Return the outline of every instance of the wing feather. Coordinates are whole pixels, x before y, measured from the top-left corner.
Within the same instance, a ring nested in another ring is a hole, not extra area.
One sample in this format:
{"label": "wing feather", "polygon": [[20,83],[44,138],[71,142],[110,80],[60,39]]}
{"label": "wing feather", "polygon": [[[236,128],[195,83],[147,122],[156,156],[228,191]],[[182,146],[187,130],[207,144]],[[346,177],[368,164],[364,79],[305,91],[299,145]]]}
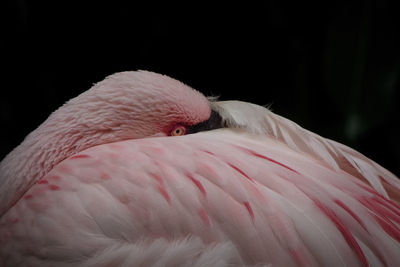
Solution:
{"label": "wing feather", "polygon": [[274,138],[285,144],[290,148],[298,152],[305,153],[319,160],[321,160],[336,170],[341,169],[367,183],[384,196],[392,199],[400,203],[400,181],[396,176],[385,169],[378,164],[352,149],[335,141],[324,138],[305,129],[293,122],[285,118],[275,114],[263,107],[256,105],[238,101],[223,101],[219,102],[214,102],[212,107],[220,113],[225,123],[228,127],[243,128],[252,133],[269,137]]}
{"label": "wing feather", "polygon": [[[238,266],[261,263],[283,266],[364,266],[366,260],[389,266],[400,266],[399,241],[400,208],[346,171],[335,168],[323,160],[302,152],[297,152],[276,138],[267,138],[240,130],[221,129],[215,131],[173,138],[156,138],[126,141],[94,147],[64,161],[29,190],[25,195],[0,221],[0,239],[6,246],[0,245],[0,259],[6,259],[6,265],[33,264],[32,258],[39,262],[51,259],[53,266],[68,261],[73,266],[99,266],[125,264],[137,259],[154,264],[183,264],[196,266],[195,262],[220,262],[222,267],[231,264]],[[186,253],[191,248],[198,253],[189,259]],[[175,250],[170,246],[179,247],[188,245],[187,249]],[[148,254],[141,253],[147,247]],[[27,253],[33,257],[21,257]],[[22,258],[29,262],[19,262]]]}

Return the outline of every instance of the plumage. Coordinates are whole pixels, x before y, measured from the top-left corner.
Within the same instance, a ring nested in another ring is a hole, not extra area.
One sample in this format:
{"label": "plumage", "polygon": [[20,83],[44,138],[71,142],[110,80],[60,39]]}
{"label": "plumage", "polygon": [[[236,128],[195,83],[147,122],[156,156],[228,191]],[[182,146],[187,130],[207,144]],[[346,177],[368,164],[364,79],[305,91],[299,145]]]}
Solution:
{"label": "plumage", "polygon": [[[9,266],[400,266],[400,208],[398,204],[400,183],[394,175],[352,149],[314,134],[262,107],[238,101],[228,102],[212,101],[208,107],[217,113],[224,128],[173,137],[159,130],[147,135],[118,138],[113,142],[90,141],[96,144],[75,150],[40,177],[27,177],[34,180],[13,207],[2,205],[1,209],[6,211],[0,219],[0,265]],[[143,81],[141,87],[151,90],[153,81],[162,78],[152,73],[135,74],[129,77]],[[0,165],[2,179],[20,179],[4,175],[14,172],[4,168],[13,166],[7,158]],[[211,113],[203,110],[204,116],[200,119],[187,119],[195,125],[204,122]],[[2,199],[9,199],[7,184],[1,186]],[[203,99],[197,92],[192,95],[184,87],[185,94]],[[172,79],[163,77],[162,81],[175,86]],[[119,82],[125,82],[126,76],[114,76]],[[191,128],[179,119],[178,124]],[[151,121],[142,127],[154,126]],[[19,157],[14,151],[12,157]],[[165,114],[161,107],[160,114]]]}

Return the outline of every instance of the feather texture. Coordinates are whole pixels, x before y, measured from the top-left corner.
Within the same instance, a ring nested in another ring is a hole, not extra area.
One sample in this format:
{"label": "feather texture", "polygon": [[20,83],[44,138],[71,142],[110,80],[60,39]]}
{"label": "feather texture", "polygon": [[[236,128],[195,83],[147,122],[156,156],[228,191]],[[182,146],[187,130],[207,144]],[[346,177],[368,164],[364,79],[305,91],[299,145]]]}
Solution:
{"label": "feather texture", "polygon": [[[118,266],[130,261],[130,266],[140,266],[139,260],[133,264],[129,259],[142,259],[158,266],[172,266],[180,261],[184,267],[205,261],[216,266],[240,266],[260,264],[282,266],[367,266],[367,262],[376,262],[378,266],[396,266],[400,264],[400,232],[398,228],[400,221],[400,209],[395,203],[385,198],[345,171],[333,169],[323,161],[294,151],[278,140],[250,134],[242,130],[223,129],[180,137],[166,137],[126,141],[93,147],[63,161],[29,190],[24,196],[0,221],[0,242],[8,246],[0,246],[0,258],[5,266],[27,265],[32,266]],[[148,255],[140,251],[144,243],[149,249]],[[167,252],[159,253],[160,246],[168,246]],[[174,253],[174,246],[186,248]],[[189,257],[187,253],[195,253],[196,257]]]}
{"label": "feather texture", "polygon": [[[399,180],[392,174],[359,153],[345,146],[312,133],[260,106],[237,101],[215,102],[179,82],[162,75],[146,72],[125,72],[112,75],[58,110],[0,163],[0,266],[264,266],[400,266],[400,233]],[[193,126],[192,133],[204,129],[226,128],[178,137],[167,137],[176,126],[183,127]]]}
{"label": "feather texture", "polygon": [[266,108],[253,104],[237,101],[221,101],[212,103],[212,108],[220,113],[227,127],[242,128],[249,132],[274,138],[288,145],[288,147],[298,152],[305,153],[324,162],[335,170],[341,169],[367,183],[384,196],[392,199],[400,203],[400,180],[394,175],[373,161],[356,151],[344,145],[322,137],[301,127],[295,123],[270,111]]}

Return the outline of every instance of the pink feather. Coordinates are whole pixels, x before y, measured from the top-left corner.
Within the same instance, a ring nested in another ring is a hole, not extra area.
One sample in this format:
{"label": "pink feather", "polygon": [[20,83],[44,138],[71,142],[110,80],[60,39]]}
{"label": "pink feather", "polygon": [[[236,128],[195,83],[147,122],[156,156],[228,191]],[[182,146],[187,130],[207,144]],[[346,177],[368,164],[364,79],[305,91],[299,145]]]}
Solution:
{"label": "pink feather", "polygon": [[[0,217],[0,266],[275,266],[400,266],[400,231],[399,182],[394,175],[352,149],[309,132],[264,108],[241,102],[212,102],[211,107],[219,112],[227,128],[176,137],[168,137],[167,127],[157,125],[196,124],[208,118],[210,106],[200,94],[170,78],[147,72],[133,73],[113,76],[96,87],[133,86],[132,100],[122,94],[118,100],[88,92],[71,101],[53,115],[24,141],[22,148],[17,148],[0,165],[2,210],[4,214]],[[175,96],[159,101],[143,98],[144,104],[151,114],[137,112],[137,107],[130,109],[145,88],[159,98],[158,92],[175,92]],[[93,101],[111,101],[109,108],[126,108],[120,112],[104,110]],[[97,120],[106,124],[110,131],[100,132]],[[106,118],[87,116],[86,112],[97,112]],[[58,135],[65,130],[70,130],[67,137]],[[72,132],[81,137],[71,141]],[[171,103],[175,104],[176,113],[170,109]],[[112,94],[118,98],[118,89]],[[90,120],[95,120],[90,128]]]}

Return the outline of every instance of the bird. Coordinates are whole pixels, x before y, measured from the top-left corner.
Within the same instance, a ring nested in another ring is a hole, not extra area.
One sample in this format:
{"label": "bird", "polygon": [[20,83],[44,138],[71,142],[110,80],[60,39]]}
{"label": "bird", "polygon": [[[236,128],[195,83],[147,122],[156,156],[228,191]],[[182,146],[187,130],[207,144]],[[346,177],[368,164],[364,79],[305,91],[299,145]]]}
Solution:
{"label": "bird", "polygon": [[265,107],[240,101],[221,101],[204,95],[185,84],[168,76],[148,71],[128,71],[113,74],[63,105],[7,155],[0,163],[0,266],[336,266],[400,266],[400,182],[395,175],[355,150],[309,131]]}

